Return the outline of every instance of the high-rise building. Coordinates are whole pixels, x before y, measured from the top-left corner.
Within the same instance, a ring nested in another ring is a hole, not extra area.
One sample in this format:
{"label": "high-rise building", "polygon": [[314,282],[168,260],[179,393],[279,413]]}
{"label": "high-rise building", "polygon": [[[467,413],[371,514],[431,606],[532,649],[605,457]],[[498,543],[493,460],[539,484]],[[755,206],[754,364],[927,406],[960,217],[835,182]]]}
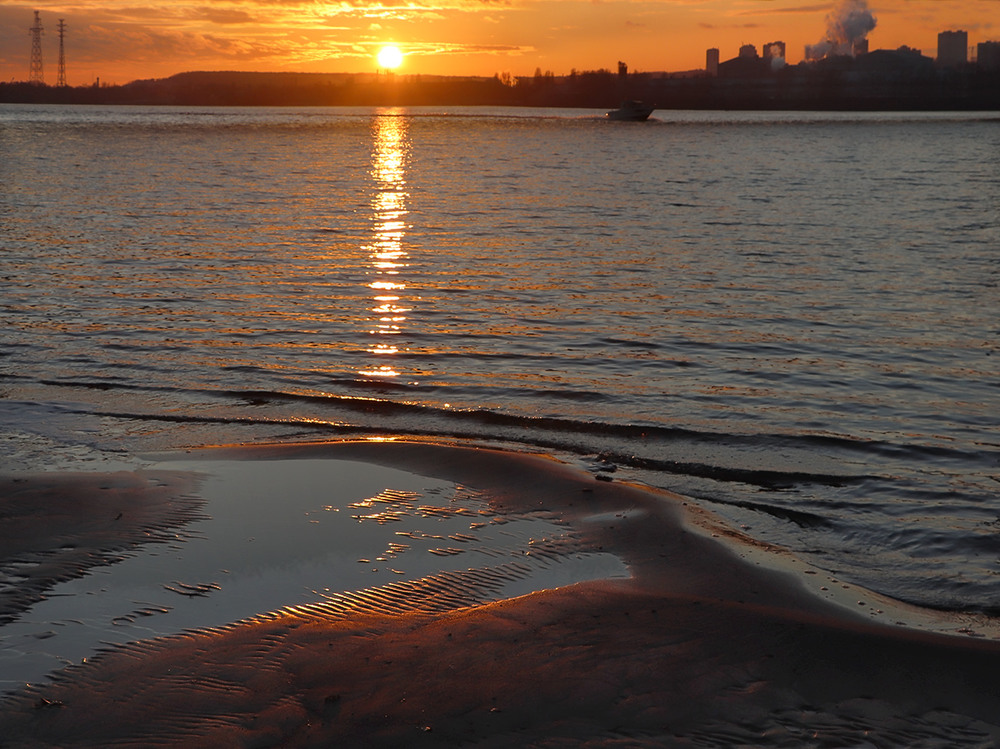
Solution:
{"label": "high-rise building", "polygon": [[981,69],[989,71],[1000,71],[1000,41],[988,41],[977,44],[977,64]]}
{"label": "high-rise building", "polygon": [[968,60],[968,36],[966,31],[962,30],[955,31],[943,31],[938,34],[937,55],[937,63],[942,66],[957,66],[964,65]]}
{"label": "high-rise building", "polygon": [[720,50],[717,48],[709,48],[706,53],[706,70],[709,75],[714,76],[718,75],[718,70],[720,58]]}
{"label": "high-rise building", "polygon": [[752,44],[743,44],[740,48],[738,57],[743,58],[748,58],[755,59],[759,57],[756,47]]}
{"label": "high-rise building", "polygon": [[768,42],[763,45],[763,56],[765,60],[772,60],[778,58],[785,59],[786,55],[786,46],[784,41],[774,41],[772,42]]}

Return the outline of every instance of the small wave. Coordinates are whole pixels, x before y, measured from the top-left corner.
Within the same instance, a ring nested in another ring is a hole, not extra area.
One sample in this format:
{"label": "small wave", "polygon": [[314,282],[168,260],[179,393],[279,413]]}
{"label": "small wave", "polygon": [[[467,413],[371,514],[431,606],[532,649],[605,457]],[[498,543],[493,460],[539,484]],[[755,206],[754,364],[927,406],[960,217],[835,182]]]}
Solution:
{"label": "small wave", "polygon": [[[981,451],[958,445],[895,441],[825,433],[747,433],[712,431],[641,422],[617,422],[604,418],[588,420],[557,416],[541,416],[501,410],[441,406],[436,403],[484,400],[479,390],[359,378],[331,378],[329,385],[347,392],[289,392],[284,390],[181,388],[108,379],[42,379],[41,385],[106,391],[166,393],[216,401],[220,399],[253,405],[307,404],[315,409],[307,414],[318,422],[336,422],[334,410],[378,416],[411,416],[433,417],[437,424],[426,423],[423,428],[437,433],[445,423],[453,426],[443,431],[452,436],[509,439],[509,429],[522,430],[528,443],[564,448],[575,441],[581,449],[573,452],[602,452],[603,446],[588,450],[588,444],[611,441],[643,451],[642,446],[679,444],[762,455],[789,452],[817,455],[857,456],[858,463],[909,464],[922,462],[995,465],[998,455],[991,444],[981,443]],[[769,488],[781,488],[800,483],[818,483],[838,487],[870,478],[871,474],[741,468],[723,468],[697,461],[673,460],[644,460],[624,450],[616,450],[616,460],[639,468],[713,478],[724,481],[738,481]],[[518,400],[534,394],[549,399],[594,403],[615,401],[611,396],[596,391],[554,388],[541,391],[511,388],[494,390],[492,397],[501,399],[504,392]],[[540,434],[565,436],[564,440],[541,442],[532,437]],[[7,381],[31,382],[31,378],[5,374]],[[372,424],[378,429],[393,429],[392,425]],[[365,395],[353,395],[348,391],[364,391]],[[135,414],[141,418],[156,418],[147,414]],[[454,424],[466,426],[456,432]],[[248,420],[260,418],[256,412]]]}
{"label": "small wave", "polygon": [[[777,492],[804,485],[845,486],[869,480],[869,475],[802,470],[779,465],[753,466],[763,460],[753,454],[772,451],[777,447],[802,449],[802,438],[785,435],[740,435],[640,424],[617,424],[602,420],[587,421],[547,416],[534,416],[482,409],[455,409],[382,397],[365,397],[339,394],[293,393],[264,390],[186,390],[172,392],[198,401],[255,407],[253,411],[209,412],[205,405],[167,412],[120,409],[82,405],[75,412],[118,419],[199,424],[281,425],[342,435],[363,434],[437,435],[452,438],[511,441],[578,454],[600,454],[606,461],[636,469],[708,479],[717,482],[743,484]],[[148,388],[102,381],[64,383],[60,385],[105,391],[119,389],[124,392],[161,392],[170,388]],[[662,454],[692,450],[706,452],[717,456],[713,461],[672,459]],[[371,383],[372,391],[391,389],[382,383]],[[823,438],[824,444],[840,444],[835,438]]]}
{"label": "small wave", "polygon": [[611,345],[640,348],[651,350],[658,350],[662,348],[661,344],[651,341],[629,340],[611,337],[599,338],[599,342]]}
{"label": "small wave", "polygon": [[835,525],[830,519],[814,513],[769,504],[738,500],[731,500],[715,499],[710,501],[715,504],[720,504],[749,510],[766,514],[781,520],[789,521],[804,529],[831,528]]}
{"label": "small wave", "polygon": [[798,485],[815,484],[838,487],[865,481],[872,477],[860,475],[815,473],[800,471],[785,471],[762,469],[746,469],[698,463],[651,459],[634,456],[614,455],[604,453],[601,457],[636,468],[712,479],[716,481],[743,483],[771,490],[789,489]]}

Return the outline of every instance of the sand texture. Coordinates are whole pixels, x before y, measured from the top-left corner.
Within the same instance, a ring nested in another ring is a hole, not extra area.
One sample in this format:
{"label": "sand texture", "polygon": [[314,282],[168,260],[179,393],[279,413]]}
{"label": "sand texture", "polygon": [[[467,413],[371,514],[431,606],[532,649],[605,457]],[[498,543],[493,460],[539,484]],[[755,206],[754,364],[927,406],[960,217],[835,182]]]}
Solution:
{"label": "sand texture", "polygon": [[487,594],[504,572],[467,569],[377,588],[232,624],[118,647],[62,672],[54,682],[15,693],[0,707],[0,746],[290,746],[719,746],[994,746],[1000,744],[1000,695],[995,688],[1000,666],[1000,642],[993,638],[942,634],[893,624],[909,615],[905,607],[858,605],[858,612],[816,593],[821,581],[793,562],[775,566],[759,564],[741,540],[729,537],[674,496],[599,480],[544,458],[418,443],[348,443],[205,451],[215,459],[301,459],[303,468],[325,458],[371,461],[456,481],[484,491],[498,513],[545,509],[569,519],[586,543],[620,555],[633,571],[630,579],[590,581],[492,602]]}
{"label": "sand texture", "polygon": [[57,582],[82,575],[90,568],[115,562],[142,544],[174,542],[183,526],[200,516],[201,501],[192,494],[196,484],[195,476],[176,472],[119,472],[108,474],[44,474],[16,477],[0,477],[0,624],[11,621],[17,614],[39,600],[42,594]]}

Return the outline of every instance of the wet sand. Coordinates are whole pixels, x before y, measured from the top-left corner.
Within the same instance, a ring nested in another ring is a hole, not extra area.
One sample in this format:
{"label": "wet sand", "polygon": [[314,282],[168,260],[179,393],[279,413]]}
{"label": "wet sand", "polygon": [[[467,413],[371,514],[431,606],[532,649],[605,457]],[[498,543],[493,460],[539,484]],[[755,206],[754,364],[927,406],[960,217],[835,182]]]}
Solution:
{"label": "wet sand", "polygon": [[601,480],[546,458],[422,443],[385,442],[200,450],[211,459],[298,461],[302,471],[327,458],[387,465],[483,490],[497,514],[550,511],[568,520],[589,547],[618,555],[630,566],[632,578],[590,581],[483,604],[476,599],[492,574],[476,569],[455,571],[272,613],[239,623],[116,648],[61,673],[56,681],[12,695],[0,708],[0,744],[14,746],[433,746],[735,746],[992,746],[1000,743],[1000,698],[994,687],[1000,668],[1000,644],[988,622],[953,621],[942,615],[908,609],[831,579],[782,554],[749,543],[675,496]]}
{"label": "wet sand", "polygon": [[193,494],[197,482],[191,474],[178,472],[121,472],[99,474],[85,473],[41,474],[13,477],[0,477],[0,624],[7,623],[40,599],[44,591],[61,581],[81,576],[91,568],[116,562],[142,544],[174,542],[185,524],[201,517],[202,500]]}

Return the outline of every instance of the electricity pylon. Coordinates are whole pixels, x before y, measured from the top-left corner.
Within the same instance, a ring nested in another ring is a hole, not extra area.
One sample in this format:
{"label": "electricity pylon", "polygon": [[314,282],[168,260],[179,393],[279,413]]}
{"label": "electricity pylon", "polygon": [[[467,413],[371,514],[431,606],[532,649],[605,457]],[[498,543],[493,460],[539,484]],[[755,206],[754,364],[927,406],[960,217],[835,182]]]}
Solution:
{"label": "electricity pylon", "polygon": [[43,84],[44,80],[42,56],[41,39],[43,28],[39,16],[39,10],[34,11],[34,24],[29,30],[32,40],[32,44],[30,64],[29,82],[35,84]]}
{"label": "electricity pylon", "polygon": [[59,41],[58,72],[57,87],[67,87],[65,65],[64,42],[64,37],[66,26],[63,19],[59,19],[58,23]]}

